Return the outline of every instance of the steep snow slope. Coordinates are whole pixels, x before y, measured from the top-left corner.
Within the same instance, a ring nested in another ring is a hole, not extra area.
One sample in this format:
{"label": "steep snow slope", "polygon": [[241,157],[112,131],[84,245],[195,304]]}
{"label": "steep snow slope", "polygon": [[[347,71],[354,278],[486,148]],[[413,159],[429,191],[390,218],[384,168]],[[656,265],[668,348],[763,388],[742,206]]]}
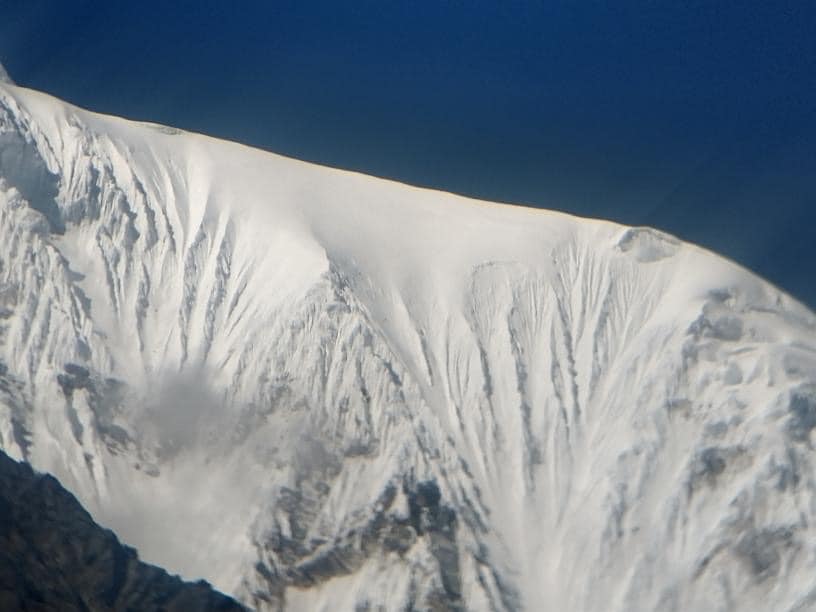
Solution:
{"label": "steep snow slope", "polygon": [[571,610],[805,610],[816,606],[812,430],[816,427],[816,321],[811,313],[759,279],[728,261],[662,234],[537,210],[489,204],[311,165],[156,125],[131,123],[82,111],[41,94],[6,84],[0,86],[0,439],[4,450],[58,476],[96,516],[148,559],[191,578],[201,577],[259,609],[328,610],[376,609]]}

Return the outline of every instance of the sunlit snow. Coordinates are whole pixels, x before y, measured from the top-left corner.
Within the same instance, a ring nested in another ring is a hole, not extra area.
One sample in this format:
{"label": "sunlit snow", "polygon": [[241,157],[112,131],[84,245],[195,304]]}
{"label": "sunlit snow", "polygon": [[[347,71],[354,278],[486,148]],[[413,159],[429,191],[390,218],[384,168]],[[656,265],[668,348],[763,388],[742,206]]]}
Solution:
{"label": "sunlit snow", "polygon": [[96,115],[6,82],[0,85],[0,444],[5,451],[57,476],[95,516],[151,561],[190,578],[202,578],[258,609],[329,610],[375,609],[568,610],[804,610],[816,606],[815,492],[812,431],[816,426],[816,320],[808,310],[737,265],[659,232],[525,208],[486,203],[300,162],[195,134]]}

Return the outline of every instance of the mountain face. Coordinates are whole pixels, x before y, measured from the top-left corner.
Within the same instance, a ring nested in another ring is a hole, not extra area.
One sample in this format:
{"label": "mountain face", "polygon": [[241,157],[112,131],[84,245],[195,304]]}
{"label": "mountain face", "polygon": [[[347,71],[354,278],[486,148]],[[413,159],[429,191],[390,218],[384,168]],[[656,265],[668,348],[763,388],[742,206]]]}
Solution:
{"label": "mountain face", "polygon": [[170,128],[95,115],[10,84],[0,84],[0,441],[4,451],[58,477],[98,519],[149,560],[190,578],[202,578],[259,610],[804,610],[816,608],[816,480],[812,433],[816,425],[816,317],[802,306],[731,262],[653,230],[475,201],[308,164]]}
{"label": "mountain face", "polygon": [[192,610],[238,612],[244,608],[232,600],[215,592],[205,583],[189,584],[157,568],[140,562],[133,549],[122,546],[111,532],[100,528],[74,498],[52,476],[35,474],[29,466],[14,461],[0,451],[0,600],[0,610],[58,610],[62,611],[115,610],[159,610],[185,612]]}

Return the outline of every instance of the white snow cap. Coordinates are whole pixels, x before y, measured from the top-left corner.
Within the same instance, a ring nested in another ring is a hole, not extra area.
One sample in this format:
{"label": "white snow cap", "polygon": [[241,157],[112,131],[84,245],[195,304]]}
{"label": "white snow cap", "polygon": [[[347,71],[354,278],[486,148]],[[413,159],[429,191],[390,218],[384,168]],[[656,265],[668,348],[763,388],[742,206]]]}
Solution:
{"label": "white snow cap", "polygon": [[0,449],[60,479],[98,520],[150,561],[191,579],[203,578],[260,612],[279,610],[429,609],[611,612],[721,609],[813,610],[816,556],[807,552],[816,538],[816,452],[816,315],[732,262],[649,228],[632,228],[545,211],[491,204],[314,165],[171,128],[94,115],[23,87],[0,86]]}
{"label": "white snow cap", "polygon": [[5,83],[11,84],[15,84],[8,74],[2,63],[0,61],[0,82]]}

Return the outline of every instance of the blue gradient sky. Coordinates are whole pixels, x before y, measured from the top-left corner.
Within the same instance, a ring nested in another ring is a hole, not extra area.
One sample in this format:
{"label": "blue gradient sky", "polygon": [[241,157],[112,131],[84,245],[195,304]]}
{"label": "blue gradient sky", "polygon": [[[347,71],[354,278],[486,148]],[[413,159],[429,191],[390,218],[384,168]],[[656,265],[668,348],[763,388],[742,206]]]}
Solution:
{"label": "blue gradient sky", "polygon": [[531,204],[664,229],[736,259],[816,307],[816,111],[816,2],[790,1],[485,2],[480,0],[237,2],[120,2],[0,0],[0,58],[15,81],[98,111],[180,126],[314,161],[490,199]]}

